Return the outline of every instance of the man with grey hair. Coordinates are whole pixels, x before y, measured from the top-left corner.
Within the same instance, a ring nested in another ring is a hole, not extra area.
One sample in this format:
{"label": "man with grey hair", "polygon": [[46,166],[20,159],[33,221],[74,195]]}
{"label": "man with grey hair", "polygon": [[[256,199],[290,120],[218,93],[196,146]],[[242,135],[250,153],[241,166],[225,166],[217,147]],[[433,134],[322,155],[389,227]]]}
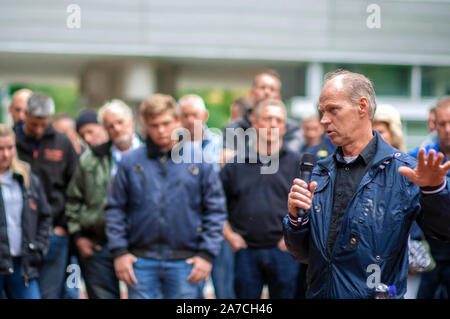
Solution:
{"label": "man with grey hair", "polygon": [[310,183],[299,178],[295,179],[288,197],[289,214],[284,217],[285,239],[288,250],[297,260],[308,264],[306,298],[402,298],[406,292],[408,269],[408,238],[413,220],[417,222],[424,232],[433,238],[443,240],[450,240],[450,178],[445,176],[450,168],[450,160],[443,164],[444,154],[431,150],[426,157],[424,148],[419,151],[417,161],[412,157],[390,146],[372,127],[372,121],[376,106],[374,89],[369,79],[361,74],[340,70],[326,75],[318,106],[326,133],[337,148],[333,155],[319,161],[313,171]]}
{"label": "man with grey hair", "polygon": [[[43,93],[33,93],[27,102],[25,123],[21,123],[15,128],[17,152],[20,159],[27,162],[31,165],[32,172],[36,174],[44,187],[47,198],[52,210],[52,229],[49,249],[43,260],[43,264],[40,270],[39,284],[42,298],[58,299],[62,296],[69,249],[69,240],[64,212],[67,186],[75,170],[77,163],[77,155],[70,140],[66,135],[56,131],[50,123],[51,117],[55,111],[55,107],[53,99]],[[28,249],[34,250],[34,243],[28,243]]]}
{"label": "man with grey hair", "polygon": [[114,99],[104,104],[99,110],[98,113],[99,122],[105,127],[111,141],[111,150],[113,158],[112,175],[116,173],[117,165],[120,161],[123,153],[140,146],[141,141],[134,129],[135,125],[134,115],[130,107],[122,101],[118,99]]}
{"label": "man with grey hair", "polygon": [[17,125],[25,120],[25,114],[27,102],[32,93],[32,91],[28,89],[21,89],[17,91],[16,91],[13,96],[10,104],[8,108],[8,110],[11,115],[13,122],[13,127],[16,127]]}
{"label": "man with grey hair", "polygon": [[[211,163],[217,173],[221,169],[219,164],[222,148],[222,137],[214,133],[207,127],[206,123],[209,117],[209,113],[202,98],[195,94],[187,94],[180,98],[178,102],[180,109],[180,119],[181,125],[185,130],[182,138],[190,138],[190,141],[184,141],[184,147],[189,145],[201,149],[203,156],[202,158]],[[232,268],[226,266],[232,264],[233,253],[226,241],[222,241],[220,253],[214,261],[211,273],[211,277],[214,288],[216,298],[221,299],[226,299],[233,298],[234,294],[232,290],[232,278],[228,278]]]}
{"label": "man with grey hair", "polygon": [[214,133],[207,127],[206,123],[209,117],[209,113],[205,105],[204,101],[200,96],[193,94],[189,94],[182,97],[178,102],[180,109],[180,119],[181,125],[185,130],[182,134],[184,138],[188,138],[191,140],[183,142],[194,147],[199,147],[202,151],[203,159],[213,164],[217,173],[220,168],[219,164],[222,146],[222,137]]}
{"label": "man with grey hair", "polygon": [[107,131],[110,139],[107,143],[92,147],[84,152],[80,158],[79,164],[70,182],[67,194],[66,212],[69,233],[73,238],[79,253],[79,260],[89,299],[116,299],[120,298],[118,279],[115,275],[113,257],[106,246],[105,221],[104,207],[108,193],[109,188],[123,154],[136,148],[141,144],[134,132],[134,118],[131,110],[122,100],[113,100],[106,103],[100,108],[98,118]]}
{"label": "man with grey hair", "polygon": [[[283,136],[286,130],[286,110],[284,105],[280,100],[270,99],[262,101],[254,107],[252,127],[256,132],[256,143],[249,145],[249,149],[254,147],[253,157],[251,149],[246,153],[244,162],[234,160],[224,165],[220,174],[227,200],[228,212],[228,220],[225,226],[224,233],[225,238],[235,253],[234,278],[234,287],[237,298],[253,299],[260,298],[264,283],[268,285],[270,298],[293,298],[296,291],[299,264],[287,253],[283,238],[282,221],[287,209],[286,200],[292,180],[296,177],[300,164],[299,154],[288,149],[284,144]],[[267,165],[266,157],[277,162],[277,169],[268,174],[262,174],[261,170]]]}

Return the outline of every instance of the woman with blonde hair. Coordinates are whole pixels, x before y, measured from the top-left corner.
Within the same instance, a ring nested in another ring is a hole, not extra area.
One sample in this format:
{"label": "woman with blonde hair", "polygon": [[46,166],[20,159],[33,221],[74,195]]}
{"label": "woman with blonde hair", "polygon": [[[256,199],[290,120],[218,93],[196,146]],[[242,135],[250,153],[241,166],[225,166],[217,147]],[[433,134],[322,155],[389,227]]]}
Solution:
{"label": "woman with blonde hair", "polygon": [[403,152],[406,152],[406,147],[403,135],[400,114],[393,106],[386,104],[381,104],[377,106],[373,122],[373,129],[377,131],[382,137],[382,138],[392,146],[398,149]]}
{"label": "woman with blonde hair", "polygon": [[17,299],[39,299],[40,295],[37,278],[39,265],[48,248],[51,223],[51,212],[43,189],[37,177],[32,174],[28,165],[18,159],[16,152],[15,135],[11,128],[0,123],[0,292],[3,290],[8,298]]}

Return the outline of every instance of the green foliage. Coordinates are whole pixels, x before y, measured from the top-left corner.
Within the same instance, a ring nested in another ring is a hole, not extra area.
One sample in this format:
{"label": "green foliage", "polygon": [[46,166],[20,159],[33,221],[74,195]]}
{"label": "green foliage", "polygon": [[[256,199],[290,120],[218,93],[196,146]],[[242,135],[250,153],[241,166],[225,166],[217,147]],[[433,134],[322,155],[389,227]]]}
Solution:
{"label": "green foliage", "polygon": [[24,88],[30,89],[31,91],[43,93],[53,98],[55,105],[55,114],[62,113],[67,113],[75,117],[77,116],[80,111],[78,105],[79,97],[79,93],[78,88],[68,85],[10,85],[10,92],[11,96],[17,91]]}
{"label": "green foliage", "polygon": [[198,90],[180,90],[177,94],[177,100],[183,96],[187,94],[196,94],[200,96],[204,99],[205,103],[210,115],[207,124],[209,127],[222,129],[224,125],[228,123],[230,115],[230,107],[234,100],[240,97],[249,95],[246,90],[235,90],[203,89]]}

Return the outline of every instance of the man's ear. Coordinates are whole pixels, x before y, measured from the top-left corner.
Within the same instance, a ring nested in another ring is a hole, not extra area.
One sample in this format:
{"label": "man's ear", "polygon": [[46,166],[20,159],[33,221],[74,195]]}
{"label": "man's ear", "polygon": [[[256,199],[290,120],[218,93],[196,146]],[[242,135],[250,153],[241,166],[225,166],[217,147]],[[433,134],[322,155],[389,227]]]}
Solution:
{"label": "man's ear", "polygon": [[209,118],[209,114],[208,110],[205,110],[204,112],[202,122],[203,120],[203,124],[205,124]]}
{"label": "man's ear", "polygon": [[363,117],[366,115],[369,117],[370,104],[369,103],[368,99],[365,97],[361,97],[358,104],[358,108],[360,116]]}

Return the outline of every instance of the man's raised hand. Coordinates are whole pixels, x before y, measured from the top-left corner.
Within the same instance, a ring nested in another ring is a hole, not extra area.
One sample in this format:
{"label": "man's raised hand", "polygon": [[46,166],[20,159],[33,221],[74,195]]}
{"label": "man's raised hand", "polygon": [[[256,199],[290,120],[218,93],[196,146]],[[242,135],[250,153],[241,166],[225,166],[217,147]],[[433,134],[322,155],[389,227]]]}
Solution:
{"label": "man's raised hand", "polygon": [[432,187],[441,185],[445,180],[447,173],[450,168],[450,160],[445,163],[441,164],[444,158],[444,154],[440,152],[435,157],[436,151],[431,149],[426,157],[425,152],[425,148],[420,148],[417,159],[418,164],[414,170],[410,168],[403,166],[399,168],[399,173],[411,180],[411,182],[421,187]]}

